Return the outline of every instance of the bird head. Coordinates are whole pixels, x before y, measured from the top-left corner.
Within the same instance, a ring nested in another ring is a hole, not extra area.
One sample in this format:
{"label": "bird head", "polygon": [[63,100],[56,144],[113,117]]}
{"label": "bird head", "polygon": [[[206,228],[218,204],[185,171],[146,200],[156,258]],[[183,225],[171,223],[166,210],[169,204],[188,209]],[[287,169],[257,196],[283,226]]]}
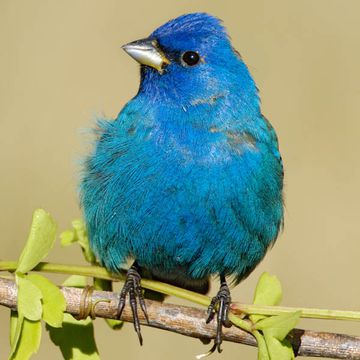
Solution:
{"label": "bird head", "polygon": [[225,28],[219,19],[206,13],[192,13],[181,16],[166,23],[154,31],[149,37],[126,44],[122,47],[128,54],[141,64],[141,79],[140,92],[149,94],[155,101],[170,102],[184,106],[211,103],[224,98],[230,94],[241,96],[242,93],[248,97],[253,94],[257,102],[257,94],[256,87],[247,69],[240,56],[233,48]]}

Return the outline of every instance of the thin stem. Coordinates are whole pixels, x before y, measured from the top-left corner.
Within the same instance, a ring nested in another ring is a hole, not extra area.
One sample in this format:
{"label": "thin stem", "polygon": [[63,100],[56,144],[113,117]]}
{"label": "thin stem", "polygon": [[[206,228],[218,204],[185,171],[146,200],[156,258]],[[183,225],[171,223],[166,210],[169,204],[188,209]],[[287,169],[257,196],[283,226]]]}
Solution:
{"label": "thin stem", "polygon": [[[40,271],[50,273],[55,273],[73,275],[81,275],[91,277],[95,277],[108,280],[124,280],[124,274],[115,274],[108,272],[105,268],[98,266],[87,266],[71,265],[52,263],[44,262],[40,263],[34,267],[32,271]],[[14,272],[17,267],[17,262],[13,261],[0,261],[0,271],[5,271]]]}
{"label": "thin stem", "polygon": [[252,327],[250,322],[239,318],[239,317],[233,314],[229,313],[229,318],[230,322],[234,324],[236,326],[248,332],[252,333],[253,331]]}
{"label": "thin stem", "polygon": [[196,303],[200,305],[207,306],[210,304],[211,299],[207,296],[203,295],[184,289],[179,288],[175,286],[147,279],[142,279],[141,282],[142,287],[152,290],[160,292],[164,294],[173,296],[190,301],[191,302]]}
{"label": "thin stem", "polygon": [[360,321],[360,311],[355,311],[333,310],[327,309],[305,308],[301,308],[277,306],[254,305],[246,304],[232,303],[231,309],[235,314],[239,314],[244,313],[250,315],[254,314],[261,315],[279,315],[283,313],[287,313],[291,312],[300,311],[302,312],[301,317],[304,318],[322,319],[341,320],[351,320]]}
{"label": "thin stem", "polygon": [[[41,262],[31,271],[39,271],[51,273],[56,273],[74,275],[80,275],[109,280],[124,280],[125,278],[124,273],[116,274],[108,272],[105,268],[98,266],[87,266],[69,265],[53,263]],[[147,279],[142,279],[142,287],[163,293],[163,294],[175,296],[201,305],[208,306],[210,302],[209,297],[167,284]],[[17,267],[17,262],[12,261],[4,262],[0,261],[0,271],[7,271],[14,272]]]}

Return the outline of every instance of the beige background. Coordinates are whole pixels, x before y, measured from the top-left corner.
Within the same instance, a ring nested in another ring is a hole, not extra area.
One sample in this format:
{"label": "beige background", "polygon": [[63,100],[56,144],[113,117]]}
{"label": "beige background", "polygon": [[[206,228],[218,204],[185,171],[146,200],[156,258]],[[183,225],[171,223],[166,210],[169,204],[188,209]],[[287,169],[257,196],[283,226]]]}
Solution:
{"label": "beige background", "polygon": [[[245,1],[184,1],[142,0],[122,2],[118,0],[97,1],[93,0],[35,1],[0,0],[0,160],[1,165],[0,200],[1,259],[16,259],[25,241],[32,212],[36,207],[44,207],[57,219],[60,229],[67,228],[71,220],[79,215],[76,191],[78,160],[86,151],[86,131],[99,113],[114,118],[126,101],[135,94],[138,84],[138,67],[121,49],[119,45],[144,36],[168,19],[191,11],[207,11],[223,19],[232,37],[235,47],[241,52],[261,90],[264,114],[271,120],[278,133],[286,171],[286,219],[284,232],[271,252],[252,275],[233,292],[233,299],[250,303],[256,280],[265,269],[281,278],[284,289],[284,305],[360,310],[359,260],[360,254],[360,168],[359,164],[360,138],[360,49],[359,0]],[[197,340],[144,328],[145,345],[140,349],[130,324],[121,332],[111,332],[101,320],[96,320],[96,334],[102,359],[190,359],[207,349]],[[303,321],[302,327],[343,332],[360,335],[360,323]],[[256,350],[226,342],[222,356],[216,355],[212,359],[256,359]],[[8,350],[8,311],[0,308],[0,358],[5,360]],[[62,249],[57,245],[49,260],[67,263],[82,262],[78,249]],[[45,334],[37,359],[61,359],[59,351],[49,343]]]}

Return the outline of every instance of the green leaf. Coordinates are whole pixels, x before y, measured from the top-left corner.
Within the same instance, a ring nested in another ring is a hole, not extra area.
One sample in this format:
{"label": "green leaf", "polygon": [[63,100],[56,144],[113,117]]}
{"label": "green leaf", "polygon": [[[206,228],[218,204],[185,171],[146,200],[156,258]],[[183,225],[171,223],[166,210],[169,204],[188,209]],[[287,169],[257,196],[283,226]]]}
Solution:
{"label": "green leaf", "polygon": [[106,318],[105,321],[109,327],[113,330],[118,330],[122,329],[124,323],[122,322],[124,321],[114,319],[110,319]]}
{"label": "green leaf", "polygon": [[291,360],[295,359],[294,353],[292,348],[289,342],[285,340],[281,341],[273,337],[266,334],[266,331],[264,334],[267,348],[269,353],[270,357],[271,360]]}
{"label": "green leaf", "polygon": [[61,243],[64,247],[74,243],[78,242],[83,252],[85,259],[90,263],[96,263],[96,258],[90,247],[88,238],[85,224],[81,219],[77,219],[72,221],[73,230],[69,230],[65,231],[60,235]]}
{"label": "green leaf", "polygon": [[54,344],[59,347],[65,360],[96,360],[100,359],[94,337],[94,331],[91,319],[81,320],[78,321],[68,314],[64,314],[63,328],[54,328],[47,325],[46,327],[50,334],[50,337]]}
{"label": "green leaf", "polygon": [[66,230],[60,234],[60,241],[62,246],[67,246],[72,244],[77,241],[77,239],[73,230]]}
{"label": "green leaf", "polygon": [[82,288],[86,286],[87,286],[87,277],[80,275],[71,275],[64,281],[62,285],[64,286],[71,287],[75,287]]}
{"label": "green leaf", "polygon": [[18,312],[20,317],[23,316],[29,320],[36,321],[40,320],[42,315],[42,305],[41,301],[42,297],[42,294],[39,288],[35,285],[23,275],[17,275],[16,279],[18,287]]}
{"label": "green leaf", "polygon": [[37,209],[34,213],[29,235],[27,242],[21,254],[16,272],[19,273],[26,273],[31,270],[45,257],[46,257],[53,245],[56,237],[56,229],[57,227],[54,221],[48,213],[41,209]]}
{"label": "green leaf", "polygon": [[270,355],[269,357],[267,346],[265,340],[263,336],[260,332],[255,330],[254,332],[253,330],[253,335],[254,335],[257,341],[258,349],[258,360],[270,360]]}
{"label": "green leaf", "polygon": [[[280,282],[276,276],[272,276],[265,271],[260,277],[257,284],[254,297],[254,304],[261,305],[267,305],[272,306],[279,305],[281,301],[282,297],[282,288]],[[255,323],[261,319],[266,317],[262,315],[251,315],[250,318],[253,323]]]}
{"label": "green leaf", "polygon": [[24,318],[23,316],[19,317],[17,311],[15,311],[11,310],[10,325],[10,343],[11,351],[10,358],[15,351],[17,347],[18,342],[20,338]]}
{"label": "green leaf", "polygon": [[31,321],[25,318],[23,322],[21,334],[16,348],[14,352],[10,355],[9,360],[26,360],[30,358],[32,354],[36,353],[39,348],[41,337],[41,321]]}
{"label": "green leaf", "polygon": [[276,276],[272,276],[265,271],[260,277],[257,284],[255,292],[254,300],[254,304],[275,306],[280,304],[282,297],[282,288],[280,282]]}
{"label": "green leaf", "polygon": [[93,278],[93,280],[94,288],[97,290],[108,291],[112,291],[113,289],[113,285],[111,280],[102,279],[98,278]]}
{"label": "green leaf", "polygon": [[272,316],[259,321],[255,325],[256,330],[261,330],[269,336],[271,336],[281,341],[285,339],[289,332],[295,327],[299,320],[301,315],[301,311],[298,311],[290,313],[285,313],[278,315]]}
{"label": "green leaf", "polygon": [[[276,316],[272,316],[260,321],[255,326],[257,330],[253,331],[258,334],[258,330],[261,330],[264,336],[267,350],[267,355],[272,360],[291,360],[295,358],[292,347],[289,341],[285,338],[292,328],[294,328],[300,316],[301,312],[300,311],[295,313],[284,314]],[[258,337],[256,337],[259,347],[259,358],[263,359],[261,353],[265,353],[264,349],[260,347],[260,343]]]}
{"label": "green leaf", "polygon": [[81,220],[74,220],[72,223],[74,229],[78,239],[78,241],[83,251],[86,260],[91,263],[94,263],[96,260],[95,256],[90,247],[90,246],[85,225],[83,221]]}
{"label": "green leaf", "polygon": [[62,293],[58,287],[46,278],[40,275],[36,274],[31,274],[26,277],[39,288],[42,294],[42,300],[43,310],[42,317],[45,322],[54,327],[61,327],[63,320],[64,312],[66,309],[66,302],[64,297]]}
{"label": "green leaf", "polygon": [[[301,311],[290,313],[286,313],[279,315],[268,317],[260,315],[251,315],[250,318],[253,323],[255,323],[255,331],[253,332],[257,340],[259,348],[258,359],[265,360],[290,360],[294,359],[294,353],[290,343],[285,339],[288,334],[296,325],[301,315]],[[282,294],[281,284],[280,283],[276,276],[272,276],[265,272],[260,277],[256,289],[254,299],[254,304],[275,306],[281,302]],[[262,336],[258,330],[262,330],[263,336]]]}

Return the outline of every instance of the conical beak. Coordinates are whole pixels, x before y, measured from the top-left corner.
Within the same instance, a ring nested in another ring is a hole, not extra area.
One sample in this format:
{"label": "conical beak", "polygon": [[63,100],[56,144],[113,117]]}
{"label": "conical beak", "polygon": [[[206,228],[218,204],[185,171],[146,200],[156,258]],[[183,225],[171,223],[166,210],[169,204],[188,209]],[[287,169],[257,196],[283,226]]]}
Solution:
{"label": "conical beak", "polygon": [[126,52],[133,58],[142,65],[146,65],[154,68],[162,73],[163,69],[166,64],[170,64],[170,62],[160,48],[156,40],[146,38],[129,43],[122,46],[125,52]]}

